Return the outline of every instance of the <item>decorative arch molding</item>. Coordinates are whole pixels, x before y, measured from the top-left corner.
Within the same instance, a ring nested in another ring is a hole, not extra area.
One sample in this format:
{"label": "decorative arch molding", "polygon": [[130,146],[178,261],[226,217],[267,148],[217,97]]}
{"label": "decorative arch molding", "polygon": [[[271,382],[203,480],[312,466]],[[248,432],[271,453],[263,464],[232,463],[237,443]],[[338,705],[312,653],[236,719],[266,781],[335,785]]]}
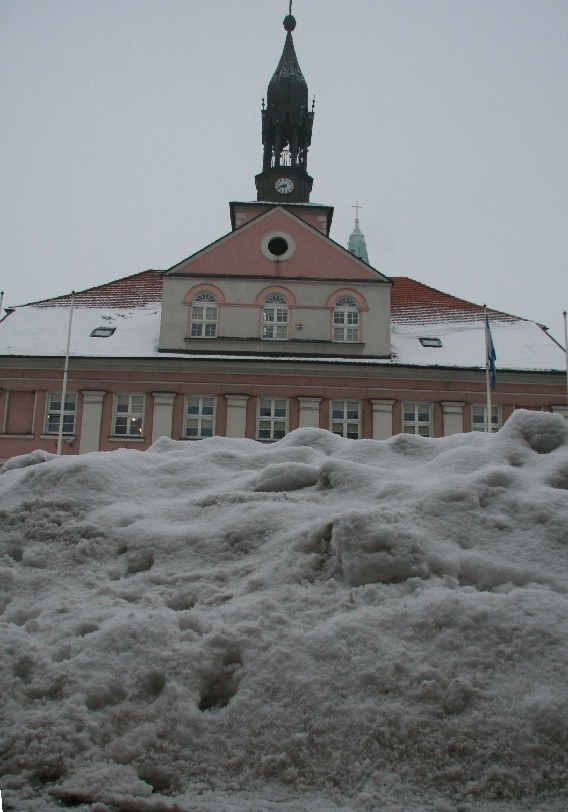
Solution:
{"label": "decorative arch molding", "polygon": [[198,284],[188,290],[183,299],[183,303],[187,305],[191,304],[196,295],[203,292],[211,293],[215,297],[217,304],[225,304],[225,297],[221,289],[214,285],[210,284]]}
{"label": "decorative arch molding", "polygon": [[271,285],[260,291],[255,300],[255,306],[262,307],[266,298],[272,294],[280,294],[286,298],[289,307],[296,307],[296,296],[287,287]]}
{"label": "decorative arch molding", "polygon": [[360,311],[368,311],[368,306],[363,296],[355,290],[348,288],[340,288],[333,292],[328,298],[326,302],[326,308],[333,310],[338,299],[344,296],[352,299],[356,302],[357,306]]}

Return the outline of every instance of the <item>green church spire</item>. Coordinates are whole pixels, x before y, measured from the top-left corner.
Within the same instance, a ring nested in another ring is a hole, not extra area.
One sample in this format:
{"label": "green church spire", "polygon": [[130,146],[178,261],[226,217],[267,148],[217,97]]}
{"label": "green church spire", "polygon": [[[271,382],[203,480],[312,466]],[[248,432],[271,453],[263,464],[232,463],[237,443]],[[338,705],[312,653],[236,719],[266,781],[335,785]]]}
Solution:
{"label": "green church spire", "polygon": [[365,238],[359,227],[359,223],[358,212],[361,207],[358,203],[352,207],[356,209],[356,216],[354,229],[349,238],[348,249],[350,252],[365,262],[369,263],[368,255],[366,245]]}

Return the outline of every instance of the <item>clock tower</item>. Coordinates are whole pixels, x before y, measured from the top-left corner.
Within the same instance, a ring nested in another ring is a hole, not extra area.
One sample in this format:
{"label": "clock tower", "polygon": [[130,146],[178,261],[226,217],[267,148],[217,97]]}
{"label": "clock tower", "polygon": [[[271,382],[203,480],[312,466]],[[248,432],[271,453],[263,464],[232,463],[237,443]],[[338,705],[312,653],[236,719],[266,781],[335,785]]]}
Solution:
{"label": "clock tower", "polygon": [[308,110],[308,87],[300,68],[294,48],[292,33],[296,26],[296,19],[289,13],[284,20],[284,27],[287,33],[282,56],[268,86],[266,104],[263,99],[262,114],[263,171],[255,177],[258,201],[285,203],[308,203],[313,181],[307,171],[307,155],[311,140],[314,110]]}

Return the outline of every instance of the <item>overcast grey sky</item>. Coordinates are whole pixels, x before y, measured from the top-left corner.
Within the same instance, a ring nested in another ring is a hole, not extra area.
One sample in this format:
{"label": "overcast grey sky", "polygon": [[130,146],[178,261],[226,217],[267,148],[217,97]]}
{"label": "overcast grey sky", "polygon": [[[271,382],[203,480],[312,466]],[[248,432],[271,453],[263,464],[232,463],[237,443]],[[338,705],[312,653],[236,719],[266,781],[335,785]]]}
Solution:
{"label": "overcast grey sky", "polygon": [[[568,0],[294,0],[296,52],[317,108],[308,168],[315,179],[312,200],[336,206],[331,237],[345,245],[353,224],[353,204],[358,200],[371,263],[388,276],[406,275],[452,294],[545,323],[556,338],[563,339],[562,310],[568,306]],[[0,0],[0,74],[3,125],[0,131],[1,258],[0,283],[7,306],[78,290],[150,268],[166,269],[230,230],[228,201],[255,199],[254,175],[261,170],[260,103],[282,51],[288,0]]]}

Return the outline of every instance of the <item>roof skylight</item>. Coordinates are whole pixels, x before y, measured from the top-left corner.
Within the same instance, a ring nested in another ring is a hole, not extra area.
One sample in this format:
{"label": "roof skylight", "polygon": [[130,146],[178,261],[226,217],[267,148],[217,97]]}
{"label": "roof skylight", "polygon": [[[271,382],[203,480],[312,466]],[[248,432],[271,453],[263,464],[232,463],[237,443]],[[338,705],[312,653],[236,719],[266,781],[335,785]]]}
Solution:
{"label": "roof skylight", "polygon": [[442,347],[442,343],[440,338],[434,337],[420,337],[419,340],[423,347]]}
{"label": "roof skylight", "polygon": [[94,337],[101,337],[106,338],[112,336],[114,333],[116,328],[112,327],[98,327],[93,329],[89,336]]}

